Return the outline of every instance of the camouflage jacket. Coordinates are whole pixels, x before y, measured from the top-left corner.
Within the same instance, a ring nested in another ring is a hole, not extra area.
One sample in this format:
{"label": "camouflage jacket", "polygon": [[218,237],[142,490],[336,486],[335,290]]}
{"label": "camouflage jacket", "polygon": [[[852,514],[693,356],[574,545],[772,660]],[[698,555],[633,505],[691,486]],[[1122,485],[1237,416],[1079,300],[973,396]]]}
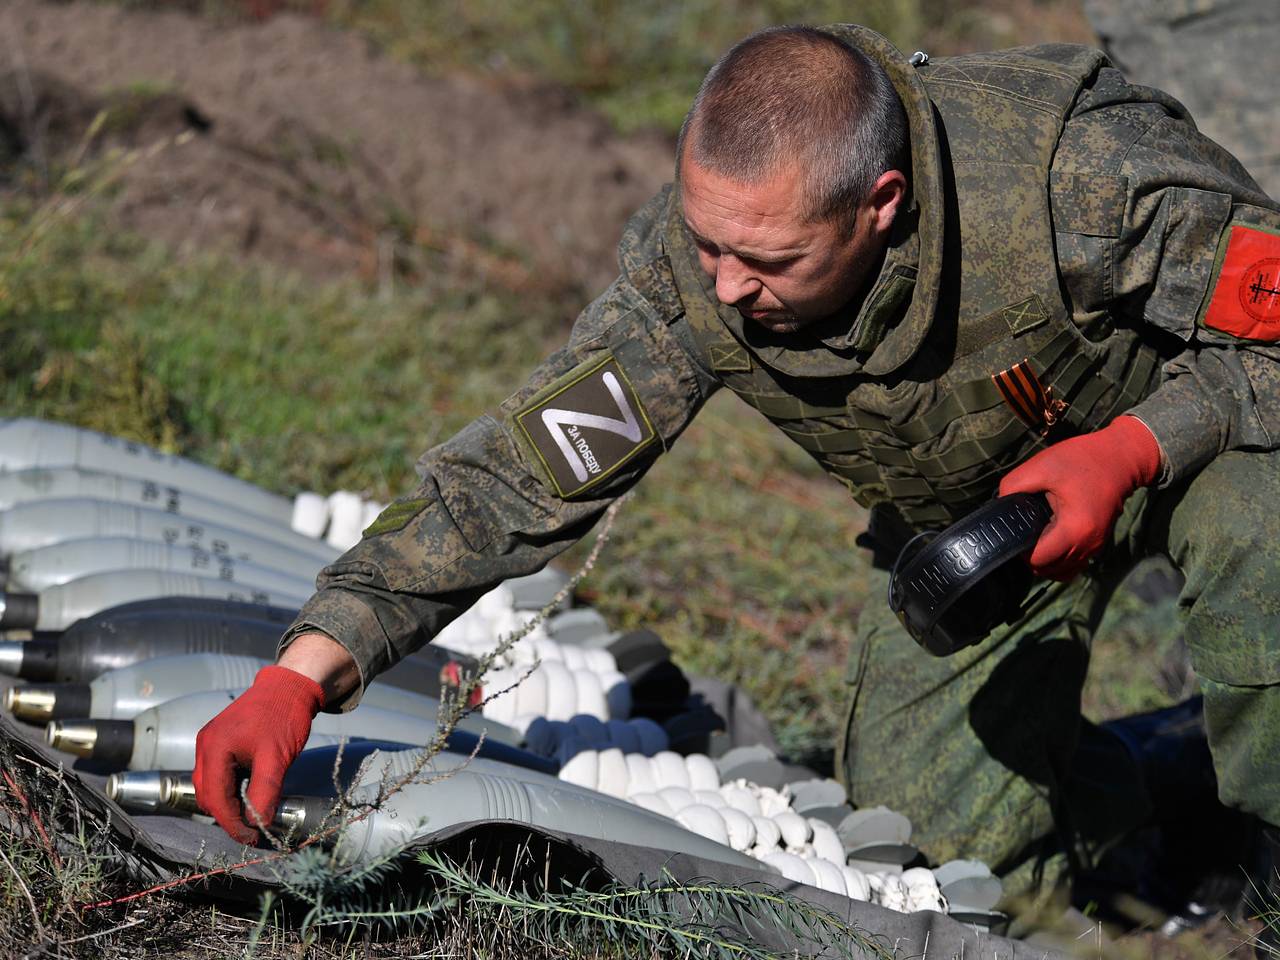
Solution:
{"label": "camouflage jacket", "polygon": [[[993,494],[1001,473],[1065,433],[1095,428],[1125,409],[1147,422],[1164,450],[1163,485],[1185,478],[1225,449],[1272,449],[1280,427],[1280,268],[1280,212],[1233,157],[1200,135],[1177,102],[1157,91],[1131,86],[1095,51],[1063,44],[943,59],[915,67],[871,30],[831,27],[885,66],[907,110],[912,142],[912,195],[866,298],[812,331],[772,338],[745,326],[736,311],[718,304],[694,263],[675,188],[666,188],[630,220],[620,243],[621,276],[578,317],[567,345],[540,364],[522,389],[419,460],[419,488],[389,506],[351,551],[320,573],[316,592],[281,642],[313,629],[332,636],[352,653],[365,682],[423,644],[497,582],[533,572],[587,533],[608,505],[637,481],[719,386],[727,386],[773,419],[864,503],[899,507],[911,526],[948,520]],[[1028,411],[1002,394],[998,376],[1020,371],[1048,389]]]}

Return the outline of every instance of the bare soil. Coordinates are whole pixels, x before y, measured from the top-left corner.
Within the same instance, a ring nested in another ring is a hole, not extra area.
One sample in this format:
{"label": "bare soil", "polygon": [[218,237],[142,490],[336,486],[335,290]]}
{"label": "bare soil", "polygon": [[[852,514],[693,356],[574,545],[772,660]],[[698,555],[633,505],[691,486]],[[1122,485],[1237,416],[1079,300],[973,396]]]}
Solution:
{"label": "bare soil", "polygon": [[[423,246],[446,253],[434,267],[481,269],[505,286],[579,301],[603,288],[616,273],[614,249],[624,219],[670,176],[671,139],[657,134],[623,136],[566,90],[515,78],[428,74],[383,55],[357,34],[337,30],[314,16],[280,12],[279,0],[245,2],[246,22],[206,20],[175,2],[169,10],[125,8],[105,3],[0,0],[0,196],[6,154],[22,153],[47,180],[109,145],[144,153],[124,165],[108,223],[169,243],[181,253],[215,250],[291,268],[316,279],[355,273],[371,280],[413,271],[412,251]],[[939,39],[937,53],[1045,39],[1093,40],[1078,4],[993,0],[953,23],[957,35]],[[79,149],[85,132],[103,108],[109,119],[88,150]]]}
{"label": "bare soil", "polygon": [[[671,146],[662,136],[618,137],[604,120],[563,91],[530,85],[498,87],[462,76],[430,77],[372,51],[366,42],[304,15],[277,15],[262,23],[218,24],[184,12],[139,11],[98,4],[8,0],[0,5],[0,151],[22,149],[49,168],[66,159],[103,105],[113,108],[103,137],[126,147],[170,146],[128,166],[113,204],[113,222],[187,251],[217,249],[292,267],[316,278],[354,271],[373,277],[386,268],[397,240],[445,246],[528,274],[503,277],[539,288],[600,289],[616,272],[613,250],[624,219],[670,176]],[[195,135],[179,145],[171,141],[188,130]]]}

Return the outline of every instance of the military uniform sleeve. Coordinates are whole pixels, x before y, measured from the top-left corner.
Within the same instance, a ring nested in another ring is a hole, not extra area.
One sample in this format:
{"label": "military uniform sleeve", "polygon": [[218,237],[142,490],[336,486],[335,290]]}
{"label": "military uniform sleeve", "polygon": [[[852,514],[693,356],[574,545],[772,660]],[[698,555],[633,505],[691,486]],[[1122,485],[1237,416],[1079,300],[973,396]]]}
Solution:
{"label": "military uniform sleeve", "polygon": [[[1079,326],[1105,334],[1108,323],[1138,325],[1166,358],[1157,390],[1130,411],[1150,427],[1163,451],[1162,487],[1191,475],[1224,450],[1273,448],[1280,442],[1280,295],[1262,294],[1250,304],[1248,285],[1260,278],[1252,266],[1280,254],[1280,208],[1265,195],[1235,158],[1199,133],[1176,100],[1142,90],[1127,85],[1117,72],[1107,67],[1081,101],[1065,129],[1052,170],[1051,199],[1061,275]],[[1256,244],[1244,253],[1233,238],[1243,236]],[[1264,268],[1259,289],[1269,289]]]}
{"label": "military uniform sleeve", "polygon": [[538,365],[524,386],[492,413],[481,417],[419,460],[420,485],[412,493],[392,503],[366,531],[361,541],[318,576],[317,589],[281,642],[281,650],[300,633],[317,629],[343,645],[358,663],[362,685],[340,708],[354,707],[369,680],[427,641],[501,580],[532,573],[588,533],[610,503],[629,489],[683,430],[714,388],[714,383],[693,360],[682,337],[683,309],[660,253],[660,221],[666,205],[665,191],[637,214],[628,225],[620,251],[624,274],[578,317],[567,345]]}

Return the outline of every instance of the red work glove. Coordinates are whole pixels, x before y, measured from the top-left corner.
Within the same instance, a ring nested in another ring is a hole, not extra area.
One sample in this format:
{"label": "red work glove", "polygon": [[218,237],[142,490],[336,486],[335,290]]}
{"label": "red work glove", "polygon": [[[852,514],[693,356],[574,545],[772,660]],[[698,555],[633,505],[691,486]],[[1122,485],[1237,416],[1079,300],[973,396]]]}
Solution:
{"label": "red work glove", "polygon": [[1034,574],[1067,582],[1079,574],[1105,543],[1127,497],[1137,489],[1154,482],[1161,467],[1160,447],[1147,426],[1135,417],[1121,416],[1100,431],[1061,441],[1040,452],[1007,474],[999,485],[999,495],[1044,492],[1054,515],[1030,554],[1029,563]]}
{"label": "red work glove", "polygon": [[259,832],[252,814],[242,810],[238,790],[238,771],[246,768],[252,771],[245,798],[263,824],[269,824],[279,801],[285,772],[306,744],[314,717],[324,705],[324,692],[319,684],[300,673],[275,665],[260,669],[252,686],[202,728],[196,737],[196,760],[193,778],[197,802],[233,839],[246,844],[257,843]]}

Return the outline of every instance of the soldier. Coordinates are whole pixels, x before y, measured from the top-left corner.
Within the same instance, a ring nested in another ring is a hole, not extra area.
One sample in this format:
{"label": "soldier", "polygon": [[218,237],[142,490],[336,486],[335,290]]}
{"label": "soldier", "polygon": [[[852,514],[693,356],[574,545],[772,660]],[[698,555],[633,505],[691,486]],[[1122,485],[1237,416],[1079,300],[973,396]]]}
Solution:
{"label": "soldier", "polygon": [[772,420],[871,510],[870,541],[883,562],[915,531],[955,521],[998,492],[1045,491],[1055,516],[1028,558],[1034,572],[1053,581],[1017,621],[946,660],[922,652],[881,602],[864,610],[850,658],[847,726],[836,760],[855,804],[885,803],[913,819],[918,845],[935,863],[963,855],[988,861],[1014,896],[1052,885],[1150,815],[1151,792],[1138,759],[1115,737],[1081,721],[1080,698],[1092,634],[1120,577],[1142,556],[1166,553],[1187,578],[1179,598],[1224,802],[1280,824],[1280,608],[1276,598],[1280,415],[1280,212],[1233,157],[1200,134],[1174,99],[1128,83],[1098,51],[1062,44],[934,60],[904,56],[871,30],[842,26],[764,30],[732,49],[708,74],[680,134],[676,180],[631,218],[620,244],[621,277],[580,315],[567,345],[543,362],[520,391],[422,458],[420,487],[387,509],[352,550],[320,574],[317,592],[282,639],[279,662],[199,735],[197,798],[237,840],[255,840],[235,792],[235,768],[252,768],[247,800],[265,817],[275,808],[284,769],[303,744],[316,711],[352,708],[367,681],[431,637],[498,581],[535,571],[587,532],[610,502],[634,484],[716,389],[726,387]]}

